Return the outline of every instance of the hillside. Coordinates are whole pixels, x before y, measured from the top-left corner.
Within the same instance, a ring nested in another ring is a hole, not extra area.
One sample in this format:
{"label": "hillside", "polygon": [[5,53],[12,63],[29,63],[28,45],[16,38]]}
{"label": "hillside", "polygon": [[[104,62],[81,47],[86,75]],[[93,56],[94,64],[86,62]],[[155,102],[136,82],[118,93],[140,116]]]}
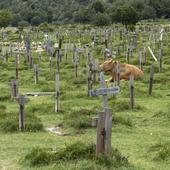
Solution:
{"label": "hillside", "polygon": [[139,15],[140,19],[159,18],[170,18],[170,1],[168,0],[110,0],[105,0],[98,2],[94,0],[11,0],[0,0],[0,9],[8,9],[12,11],[13,16],[12,23],[11,21],[12,26],[17,26],[19,22],[24,21],[28,22],[28,24],[37,25],[43,22],[48,22],[48,23],[52,22],[57,23],[73,23],[77,22],[86,23],[92,23],[95,19],[96,14],[101,13],[105,13],[106,17],[112,20],[112,16],[115,10],[120,6],[124,5],[128,5],[133,6]]}

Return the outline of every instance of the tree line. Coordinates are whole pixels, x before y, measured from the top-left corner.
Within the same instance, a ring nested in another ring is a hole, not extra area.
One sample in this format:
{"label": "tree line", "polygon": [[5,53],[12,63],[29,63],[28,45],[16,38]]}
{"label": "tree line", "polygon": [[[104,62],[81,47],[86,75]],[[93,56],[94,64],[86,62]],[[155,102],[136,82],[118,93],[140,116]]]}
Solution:
{"label": "tree line", "polygon": [[116,22],[120,22],[126,26],[133,25],[140,20],[148,19],[165,18],[170,18],[170,0],[11,0],[0,0],[0,27],[4,27],[10,24],[12,26],[29,26],[27,25],[37,26],[43,23],[50,23],[63,24],[67,23],[71,24],[76,23],[88,23],[96,25],[108,25]]}

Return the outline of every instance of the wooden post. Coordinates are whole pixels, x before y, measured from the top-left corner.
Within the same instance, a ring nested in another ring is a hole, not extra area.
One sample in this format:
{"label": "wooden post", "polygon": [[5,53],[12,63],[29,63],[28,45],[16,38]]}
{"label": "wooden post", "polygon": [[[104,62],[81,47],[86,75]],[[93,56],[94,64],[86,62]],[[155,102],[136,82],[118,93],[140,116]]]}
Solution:
{"label": "wooden post", "polygon": [[146,49],[146,47],[144,47],[144,64],[146,65],[147,60],[146,59],[147,54]]}
{"label": "wooden post", "polygon": [[74,43],[73,52],[73,56],[72,61],[75,61],[76,51],[76,45]]}
{"label": "wooden post", "polygon": [[58,58],[61,63],[62,60],[62,54],[61,50],[62,46],[62,39],[60,39],[59,42],[59,47],[58,54]]}
{"label": "wooden post", "polygon": [[60,84],[59,73],[57,73],[56,76],[56,80],[55,84],[56,90],[56,94],[55,107],[55,112],[59,112],[60,110]]}
{"label": "wooden post", "polygon": [[152,64],[150,68],[150,74],[149,87],[149,95],[151,95],[153,87],[154,75],[154,65]]}
{"label": "wooden post", "polygon": [[32,56],[30,56],[29,59],[29,65],[30,69],[32,69],[34,64],[34,62]]}
{"label": "wooden post", "polygon": [[6,63],[8,63],[8,52],[6,50],[5,59]]}
{"label": "wooden post", "polygon": [[159,72],[162,72],[162,57],[163,59],[162,49],[160,49],[159,52]]}
{"label": "wooden post", "polygon": [[[52,76],[52,57],[49,58],[50,62],[50,76]],[[57,69],[58,67],[58,59],[57,61]],[[58,69],[58,71],[59,71],[59,70]]]}
{"label": "wooden post", "polygon": [[67,62],[67,43],[65,46],[64,55]]}
{"label": "wooden post", "polygon": [[20,95],[18,99],[17,100],[19,104],[19,109],[20,107],[19,112],[19,130],[22,131],[25,129],[25,103],[29,102],[28,101],[28,100],[24,95]]}
{"label": "wooden post", "polygon": [[[57,66],[56,66],[58,74],[60,71],[60,61],[59,57],[60,58],[58,53],[57,62]],[[59,54],[59,49],[58,52]]]}
{"label": "wooden post", "polygon": [[126,54],[126,58],[128,65],[130,62],[130,48],[128,47]]}
{"label": "wooden post", "polygon": [[16,79],[20,78],[19,77],[19,55],[17,53],[15,59],[15,63],[16,69],[15,67],[16,73],[15,71],[16,75]]}
{"label": "wooden post", "polygon": [[92,79],[93,83],[95,83],[97,79],[97,73],[99,72],[98,69],[99,68],[98,65],[98,60],[94,60],[93,58],[92,63],[92,73],[93,71]]}
{"label": "wooden post", "polygon": [[115,81],[115,85],[118,86],[120,85],[120,67],[118,62],[116,65],[116,66],[115,70],[116,68],[115,72],[116,74],[115,78],[116,80]]}
{"label": "wooden post", "polygon": [[34,65],[34,74],[35,84],[38,84],[38,82],[39,70],[38,65]]}
{"label": "wooden post", "polygon": [[134,76],[132,75],[129,76],[130,92],[130,105],[131,109],[134,109]]}
{"label": "wooden post", "polygon": [[[74,65],[75,65],[75,76],[76,78],[78,77],[78,64],[76,60]],[[77,59],[76,59],[77,60]]]}
{"label": "wooden post", "polygon": [[98,116],[97,132],[97,136],[96,147],[96,155],[98,158],[99,154],[104,154],[105,146],[104,140],[105,136],[105,122],[106,116],[105,112],[100,112]]}
{"label": "wooden post", "polygon": [[105,120],[105,129],[106,133],[105,131],[104,136],[105,137],[104,139],[105,141],[104,140],[105,147],[104,145],[105,151],[105,155],[109,157],[111,156],[111,142],[112,128],[112,113],[110,109],[106,108],[105,109],[105,115],[106,113]]}
{"label": "wooden post", "polygon": [[87,65],[87,74],[89,75],[87,75],[88,89],[88,96],[90,96],[90,90],[92,90],[93,83],[92,76],[92,63],[89,63],[89,65]]}
{"label": "wooden post", "polygon": [[19,85],[18,80],[11,80],[11,99],[13,99],[13,100],[17,98],[19,93],[18,90],[19,92],[18,88],[19,90]]}
{"label": "wooden post", "polygon": [[143,70],[143,66],[142,57],[142,53],[143,52],[139,51],[139,67],[142,71]]}

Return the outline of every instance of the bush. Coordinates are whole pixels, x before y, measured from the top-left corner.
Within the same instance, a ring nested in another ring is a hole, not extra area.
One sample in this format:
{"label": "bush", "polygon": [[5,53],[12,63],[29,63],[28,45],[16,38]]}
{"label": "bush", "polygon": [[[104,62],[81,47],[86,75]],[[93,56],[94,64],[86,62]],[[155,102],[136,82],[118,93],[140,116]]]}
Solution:
{"label": "bush", "polygon": [[96,15],[93,20],[94,25],[99,26],[107,26],[112,23],[111,22],[110,16],[105,13],[100,13],[96,14]]}
{"label": "bush", "polygon": [[38,16],[36,16],[31,19],[31,24],[32,26],[36,26],[40,25],[41,21],[41,18]]}
{"label": "bush", "polygon": [[50,27],[50,26],[46,21],[45,23],[41,23],[39,26],[39,29],[44,32],[46,32],[51,31],[52,33],[53,29],[54,28]]}
{"label": "bush", "polygon": [[27,21],[23,20],[19,22],[18,23],[18,27],[25,28],[23,27],[28,27],[29,25],[29,23]]}

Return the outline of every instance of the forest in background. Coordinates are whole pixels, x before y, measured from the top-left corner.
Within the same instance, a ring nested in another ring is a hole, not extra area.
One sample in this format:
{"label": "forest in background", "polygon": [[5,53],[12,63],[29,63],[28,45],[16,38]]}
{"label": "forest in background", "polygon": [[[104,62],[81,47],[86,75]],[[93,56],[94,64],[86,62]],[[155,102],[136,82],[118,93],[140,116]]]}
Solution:
{"label": "forest in background", "polygon": [[[138,20],[150,19],[161,18],[170,18],[170,0],[11,0],[0,0],[0,9],[6,9],[10,11],[12,15],[12,19],[10,25],[14,26],[23,25],[34,25],[36,26],[42,23],[48,23],[63,24],[67,23],[71,24],[76,23],[95,23],[96,25],[108,25],[112,23],[118,21],[115,18],[115,13],[118,12],[118,9],[123,6],[127,6],[133,8],[138,16]],[[103,22],[103,24],[97,22]],[[120,17],[119,13],[118,14]]]}

